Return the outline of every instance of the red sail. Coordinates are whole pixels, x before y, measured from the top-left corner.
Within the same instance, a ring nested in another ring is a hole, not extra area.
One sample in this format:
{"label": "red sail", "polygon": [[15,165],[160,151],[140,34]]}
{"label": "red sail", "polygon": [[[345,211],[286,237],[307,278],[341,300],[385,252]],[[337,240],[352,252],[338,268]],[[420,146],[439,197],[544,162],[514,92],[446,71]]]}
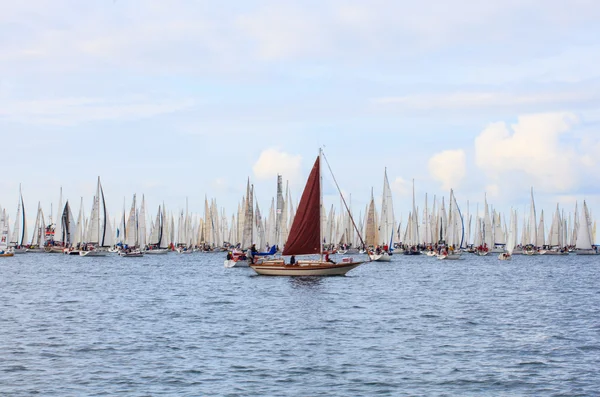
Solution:
{"label": "red sail", "polygon": [[320,208],[321,203],[320,180],[320,157],[317,157],[311,172],[309,176],[290,230],[288,238],[283,251],[283,255],[319,254],[320,250],[320,229],[321,225]]}

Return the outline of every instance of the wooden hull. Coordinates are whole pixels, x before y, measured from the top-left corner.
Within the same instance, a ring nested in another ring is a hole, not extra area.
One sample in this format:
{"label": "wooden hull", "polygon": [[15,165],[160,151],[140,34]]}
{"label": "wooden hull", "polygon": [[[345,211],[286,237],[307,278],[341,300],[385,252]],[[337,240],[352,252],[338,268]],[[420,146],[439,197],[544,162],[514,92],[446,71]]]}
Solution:
{"label": "wooden hull", "polygon": [[14,253],[10,252],[12,253],[6,253],[0,254],[0,257],[13,257],[14,255]]}
{"label": "wooden hull", "polygon": [[277,276],[343,276],[349,271],[365,262],[345,262],[334,264],[328,262],[310,261],[300,261],[294,265],[285,264],[283,261],[270,261],[257,264],[251,264],[250,267],[260,275]]}

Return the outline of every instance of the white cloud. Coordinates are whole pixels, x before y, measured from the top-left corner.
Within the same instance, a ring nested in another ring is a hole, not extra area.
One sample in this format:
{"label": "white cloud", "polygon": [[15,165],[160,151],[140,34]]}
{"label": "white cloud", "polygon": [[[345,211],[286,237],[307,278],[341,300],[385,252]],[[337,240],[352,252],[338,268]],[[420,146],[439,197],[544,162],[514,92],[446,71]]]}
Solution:
{"label": "white cloud", "polygon": [[256,178],[260,180],[275,179],[278,174],[282,175],[284,180],[288,180],[293,184],[299,184],[301,177],[301,167],[302,157],[299,155],[294,155],[281,151],[276,148],[270,148],[262,151],[257,161],[253,167],[253,171]]}
{"label": "white cloud", "polygon": [[434,179],[442,183],[442,189],[447,190],[458,187],[463,179],[466,175],[466,156],[464,150],[461,149],[457,150],[447,150],[434,155],[429,161],[429,172]]}
{"label": "white cloud", "polygon": [[410,182],[405,180],[401,177],[396,177],[396,179],[391,182],[390,187],[393,193],[399,197],[409,197],[412,193],[412,186]]}
{"label": "white cloud", "polygon": [[0,101],[0,120],[30,124],[61,125],[59,126],[72,125],[94,121],[119,120],[127,120],[152,117],[157,115],[176,112],[191,107],[194,103],[192,99],[151,100],[137,95],[124,98],[112,100],[100,98],[78,97],[49,99],[18,101],[6,99]]}
{"label": "white cloud", "polygon": [[526,94],[486,91],[423,94],[374,98],[370,101],[377,106],[395,107],[418,110],[441,109],[478,109],[492,107],[509,107],[513,106],[520,107],[527,106],[572,103],[579,103],[600,98],[596,92],[582,90],[580,91],[542,92]]}
{"label": "white cloud", "polygon": [[581,164],[572,145],[561,144],[561,137],[570,130],[572,125],[578,122],[577,117],[570,113],[551,113],[524,116],[519,117],[518,122],[510,127],[503,122],[493,123],[484,129],[475,141],[476,164],[490,179],[497,181],[503,178],[505,183],[512,177],[519,183],[516,176],[525,175],[529,178],[528,182],[541,189],[554,189],[560,191],[565,191],[576,186],[579,175],[577,168]]}

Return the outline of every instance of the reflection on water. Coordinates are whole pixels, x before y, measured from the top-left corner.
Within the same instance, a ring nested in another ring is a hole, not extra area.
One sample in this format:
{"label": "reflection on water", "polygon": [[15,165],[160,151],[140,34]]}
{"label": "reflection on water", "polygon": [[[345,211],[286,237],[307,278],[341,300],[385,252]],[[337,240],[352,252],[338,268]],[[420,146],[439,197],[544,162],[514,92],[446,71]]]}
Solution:
{"label": "reflection on water", "polygon": [[289,277],[289,282],[292,287],[298,289],[302,288],[303,289],[313,289],[321,287],[323,281],[323,277],[317,276],[301,276],[297,277]]}

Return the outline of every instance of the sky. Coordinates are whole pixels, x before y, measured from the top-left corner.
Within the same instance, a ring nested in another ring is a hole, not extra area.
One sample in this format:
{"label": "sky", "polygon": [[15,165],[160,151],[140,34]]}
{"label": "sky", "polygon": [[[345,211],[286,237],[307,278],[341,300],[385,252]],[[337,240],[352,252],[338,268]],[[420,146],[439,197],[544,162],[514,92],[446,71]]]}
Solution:
{"label": "sky", "polygon": [[[86,211],[90,209],[98,175],[101,179],[111,214],[129,206],[134,193],[144,197],[152,215],[162,201],[174,212],[184,209],[187,197],[190,211],[202,214],[205,197],[216,199],[229,215],[236,209],[249,178],[264,213],[276,191],[276,174],[288,179],[293,196],[298,198],[320,147],[324,150],[343,192],[352,197],[353,210],[362,211],[373,193],[379,203],[385,169],[393,190],[396,218],[406,218],[411,207],[413,178],[418,206],[423,207],[425,193],[447,197],[451,187],[463,208],[469,199],[472,212],[487,194],[488,202],[503,212],[514,206],[521,214],[528,212],[530,188],[534,188],[537,208],[551,213],[559,202],[569,213],[577,201],[587,200],[593,215],[600,210],[600,97],[600,2],[593,0],[501,0],[347,1],[335,0],[272,1],[100,0],[86,3],[78,0],[34,0],[2,3],[0,15],[0,135],[5,174],[0,179],[0,205],[15,217],[20,184],[28,212],[34,213],[39,200],[47,214],[58,201],[60,187],[77,210],[82,197]],[[329,176],[325,179],[326,203],[339,203]]]}

